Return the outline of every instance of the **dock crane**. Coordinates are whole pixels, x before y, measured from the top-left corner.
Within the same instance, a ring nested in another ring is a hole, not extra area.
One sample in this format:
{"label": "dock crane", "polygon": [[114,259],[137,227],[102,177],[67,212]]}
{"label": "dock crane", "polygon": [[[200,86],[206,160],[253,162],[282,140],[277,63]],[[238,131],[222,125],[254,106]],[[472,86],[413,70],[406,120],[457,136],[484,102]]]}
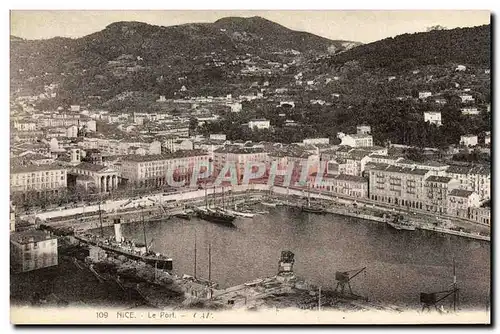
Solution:
{"label": "dock crane", "polygon": [[363,268],[346,271],[343,272],[337,271],[335,275],[335,278],[337,282],[337,285],[335,289],[335,293],[338,293],[340,287],[340,295],[345,296],[346,296],[345,291],[346,285],[349,289],[350,295],[352,297],[359,297],[352,292],[350,281],[361,273],[365,271],[367,267],[363,267]]}
{"label": "dock crane", "polygon": [[441,301],[451,296],[452,296],[453,307],[453,311],[457,310],[459,299],[459,290],[460,290],[457,286],[456,271],[455,260],[453,257],[453,282],[451,285],[451,289],[436,292],[426,293],[420,293],[420,301],[422,304],[422,312],[426,309],[430,312],[432,306],[439,311],[437,304]]}

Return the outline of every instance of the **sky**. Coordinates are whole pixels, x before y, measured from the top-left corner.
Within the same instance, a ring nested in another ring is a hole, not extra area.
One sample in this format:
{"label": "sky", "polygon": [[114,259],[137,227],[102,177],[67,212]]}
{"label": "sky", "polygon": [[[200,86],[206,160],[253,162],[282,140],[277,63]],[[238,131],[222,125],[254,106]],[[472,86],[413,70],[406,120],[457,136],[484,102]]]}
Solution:
{"label": "sky", "polygon": [[78,10],[40,10],[36,11],[22,10],[13,10],[10,16],[11,35],[29,39],[44,39],[57,36],[74,38],[84,36],[103,29],[111,23],[119,21],[138,21],[156,25],[167,26],[198,22],[213,22],[222,17],[233,16],[247,17],[260,16],[294,30],[305,31],[328,38],[355,41],[366,43],[402,34],[426,31],[427,27],[439,25],[449,28],[478,26],[490,23],[490,11],[478,10],[467,11],[463,10],[398,11],[378,10],[373,11],[349,10],[282,11],[204,11],[196,10],[186,11],[136,10],[132,11]]}

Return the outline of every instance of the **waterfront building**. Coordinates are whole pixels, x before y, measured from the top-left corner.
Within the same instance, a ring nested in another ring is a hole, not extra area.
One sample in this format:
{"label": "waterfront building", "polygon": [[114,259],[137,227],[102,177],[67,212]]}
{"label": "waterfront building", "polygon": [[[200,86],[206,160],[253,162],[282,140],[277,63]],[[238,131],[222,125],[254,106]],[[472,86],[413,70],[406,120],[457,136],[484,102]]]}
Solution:
{"label": "waterfront building", "polygon": [[317,173],[313,173],[309,178],[309,183],[311,186],[311,188],[319,190],[322,192],[326,192],[358,198],[368,198],[368,179],[358,176],[342,174],[334,175],[328,174],[324,175],[321,184],[316,184],[315,180],[316,180]]}
{"label": "waterfront building", "polygon": [[472,207],[468,209],[468,219],[474,221],[478,223],[489,225],[491,224],[491,209],[488,207]]}
{"label": "waterfront building", "polygon": [[450,177],[459,181],[458,186],[460,189],[473,191],[477,193],[479,197],[482,202],[490,199],[491,189],[491,171],[489,166],[451,166],[446,170],[446,175]]}
{"label": "waterfront building", "polygon": [[85,186],[86,190],[90,185],[91,182],[93,185],[99,192],[108,192],[117,189],[120,182],[120,176],[118,171],[113,168],[101,165],[94,164],[85,162],[83,162],[71,168],[72,174],[77,174],[77,180],[80,179],[79,183]]}
{"label": "waterfront building", "polygon": [[451,190],[448,194],[448,215],[456,216],[461,218],[468,219],[469,217],[469,208],[478,208],[480,205],[480,199],[478,194],[472,191],[460,189],[456,188]]}
{"label": "waterfront building", "polygon": [[10,201],[10,232],[14,232],[15,230],[16,217],[15,210],[15,205],[12,204],[12,201]]}
{"label": "waterfront building", "polygon": [[26,272],[52,266],[58,265],[57,237],[52,236],[44,231],[38,230],[29,230],[27,231],[11,233],[10,237],[11,253],[11,266],[15,272]]}
{"label": "waterfront building", "polygon": [[10,175],[10,184],[11,194],[20,193],[25,199],[27,193],[31,192],[39,196],[46,194],[57,194],[62,190],[67,189],[67,170],[63,167],[56,165],[29,165],[27,166],[11,166]]}
{"label": "waterfront building", "polygon": [[425,205],[426,197],[424,193],[424,180],[430,175],[430,171],[426,169],[401,167],[382,164],[372,164],[367,172],[369,176],[369,198],[372,200],[393,205],[421,210],[425,209]]}
{"label": "waterfront building", "polygon": [[458,181],[447,176],[443,176],[429,175],[425,180],[424,186],[425,198],[425,211],[435,212],[441,214],[447,214],[448,200],[448,194],[454,189],[458,188]]}
{"label": "waterfront building", "polygon": [[[139,156],[141,155],[130,155],[122,157],[120,168],[122,178],[126,179],[128,184],[141,187],[148,186],[167,186],[167,181],[168,172],[172,172],[176,181],[183,181],[190,182],[190,176],[195,165],[202,162],[209,163],[209,156],[205,151],[199,150],[193,150],[189,151],[179,151],[167,154]],[[203,167],[201,173],[204,173]]]}
{"label": "waterfront building", "polygon": [[228,145],[214,150],[214,170],[217,176],[227,163],[235,163],[237,175],[237,180],[240,181],[243,179],[244,171],[246,164],[252,162],[260,162],[265,163],[268,159],[268,152],[265,152],[263,148],[259,147],[249,147],[233,145]]}

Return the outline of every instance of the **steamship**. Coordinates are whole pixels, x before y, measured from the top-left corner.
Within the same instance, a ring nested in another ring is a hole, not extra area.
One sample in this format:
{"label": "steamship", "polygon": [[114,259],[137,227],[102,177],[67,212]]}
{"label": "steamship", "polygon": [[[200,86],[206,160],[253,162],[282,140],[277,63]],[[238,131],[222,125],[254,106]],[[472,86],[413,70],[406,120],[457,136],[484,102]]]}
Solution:
{"label": "steamship", "polygon": [[152,241],[148,246],[146,239],[144,220],[142,219],[144,236],[144,244],[133,242],[122,237],[121,230],[121,223],[120,219],[114,219],[115,240],[110,240],[103,237],[102,232],[102,219],[101,222],[101,237],[91,234],[75,234],[74,237],[81,242],[98,247],[106,251],[125,256],[128,258],[146,263],[154,266],[159,269],[170,271],[173,269],[173,260],[170,258],[162,254],[153,252],[150,249]]}

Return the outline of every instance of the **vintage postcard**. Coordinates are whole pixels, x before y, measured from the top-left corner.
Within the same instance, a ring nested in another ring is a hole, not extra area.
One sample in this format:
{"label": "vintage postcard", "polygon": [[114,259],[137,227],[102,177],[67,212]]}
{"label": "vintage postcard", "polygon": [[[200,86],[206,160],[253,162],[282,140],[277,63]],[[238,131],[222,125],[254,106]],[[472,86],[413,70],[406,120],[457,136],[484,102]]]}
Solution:
{"label": "vintage postcard", "polygon": [[491,28],[489,11],[103,11],[13,10],[10,14],[10,284],[11,323],[18,324],[490,324],[491,278]]}

